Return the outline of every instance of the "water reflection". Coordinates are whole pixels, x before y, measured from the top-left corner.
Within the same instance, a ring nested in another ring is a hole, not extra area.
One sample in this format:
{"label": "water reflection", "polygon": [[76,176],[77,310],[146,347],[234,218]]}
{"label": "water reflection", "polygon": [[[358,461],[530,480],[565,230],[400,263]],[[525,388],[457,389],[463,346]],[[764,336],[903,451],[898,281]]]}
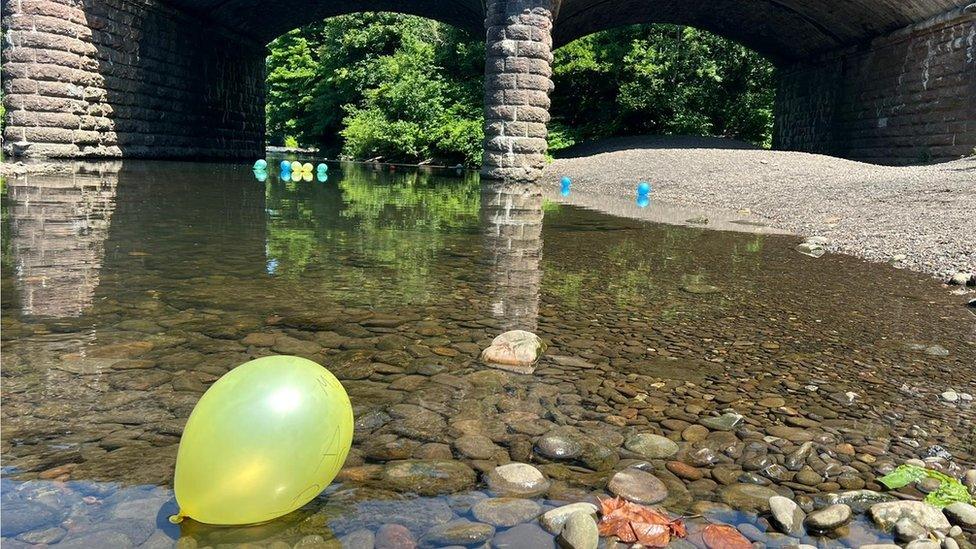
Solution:
{"label": "water reflection", "polygon": [[543,199],[540,188],[531,185],[521,186],[499,186],[485,185],[481,197],[481,214],[484,238],[484,252],[489,271],[489,278],[491,286],[491,314],[501,322],[501,327],[507,330],[519,329],[533,331],[537,328],[541,279],[543,208]]}
{"label": "water reflection", "polygon": [[21,310],[26,315],[61,318],[79,316],[92,305],[105,252],[104,247],[115,206],[115,196],[118,183],[117,164],[107,164],[94,173],[79,172],[71,175],[20,177],[7,181],[7,190],[10,239],[9,244]]}

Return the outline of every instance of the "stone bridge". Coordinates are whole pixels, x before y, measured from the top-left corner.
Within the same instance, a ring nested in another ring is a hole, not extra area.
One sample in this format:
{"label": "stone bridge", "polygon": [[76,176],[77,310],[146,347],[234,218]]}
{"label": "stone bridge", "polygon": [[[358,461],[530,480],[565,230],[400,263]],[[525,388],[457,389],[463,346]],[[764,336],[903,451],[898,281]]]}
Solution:
{"label": "stone bridge", "polygon": [[732,38],[771,58],[779,67],[774,143],[777,148],[816,152],[887,164],[951,159],[973,152],[976,142],[976,4],[969,0],[244,0],[3,0],[3,83],[6,120],[4,147],[7,153],[31,157],[249,158],[263,156],[265,44],[289,29],[331,16],[360,11],[397,11],[421,15],[486,34],[487,41],[484,175],[496,178],[530,180],[539,176],[545,157],[553,48],[590,33],[624,24],[662,22],[692,25]]}

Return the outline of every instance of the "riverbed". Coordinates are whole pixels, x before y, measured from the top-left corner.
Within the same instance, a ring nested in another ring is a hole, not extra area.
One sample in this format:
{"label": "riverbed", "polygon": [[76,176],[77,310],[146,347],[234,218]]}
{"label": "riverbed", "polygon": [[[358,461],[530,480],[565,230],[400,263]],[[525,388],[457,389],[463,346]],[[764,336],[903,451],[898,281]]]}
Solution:
{"label": "riverbed", "polygon": [[[2,368],[3,547],[58,543],[66,547],[339,546],[359,547],[410,538],[428,546],[546,547],[555,543],[537,516],[561,505],[604,497],[619,471],[631,475],[610,488],[622,496],[652,492],[657,506],[686,519],[693,534],[708,522],[728,523],[769,546],[799,542],[855,546],[891,540],[862,515],[828,536],[791,537],[775,531],[768,519],[768,497],[779,494],[811,507],[831,493],[882,489],[876,478],[913,457],[958,476],[975,463],[976,323],[963,301],[926,275],[833,253],[814,259],[794,250],[800,238],[766,231],[734,232],[647,222],[562,204],[550,193],[482,186],[475,174],[331,163],[327,180],[292,181],[230,165],[127,162],[83,165],[72,173],[7,177],[3,193]],[[209,385],[237,364],[272,353],[305,356],[331,369],[350,395],[356,418],[354,446],[336,482],[300,511],[258,527],[224,528],[165,520],[176,508],[171,487],[179,435],[192,408]],[[496,335],[515,328],[535,332],[549,347],[532,372],[519,373],[486,366],[478,356]],[[543,475],[517,489],[499,482],[496,469],[509,462],[528,463]]]}

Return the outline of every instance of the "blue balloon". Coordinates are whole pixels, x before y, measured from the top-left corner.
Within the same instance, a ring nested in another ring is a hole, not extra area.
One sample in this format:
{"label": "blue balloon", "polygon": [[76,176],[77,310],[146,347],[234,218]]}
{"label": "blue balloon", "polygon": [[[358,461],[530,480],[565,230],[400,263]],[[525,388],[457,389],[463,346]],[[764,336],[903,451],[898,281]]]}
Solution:
{"label": "blue balloon", "polygon": [[648,198],[646,194],[645,195],[639,196],[636,201],[638,207],[643,208],[647,207],[650,203],[650,199]]}
{"label": "blue balloon", "polygon": [[638,184],[637,191],[638,195],[648,195],[651,191],[651,185],[648,183],[643,181]]}
{"label": "blue balloon", "polygon": [[257,181],[261,182],[265,182],[268,178],[268,174],[265,170],[255,169],[254,168],[253,172]]}
{"label": "blue balloon", "polygon": [[570,195],[571,192],[569,186],[563,186],[560,191],[561,195],[565,197]]}
{"label": "blue balloon", "polygon": [[256,160],[253,166],[254,171],[255,170],[265,170],[267,167],[267,163],[265,159],[260,159]]}
{"label": "blue balloon", "polygon": [[291,164],[290,162],[286,160],[282,160],[279,165],[280,170],[285,171],[291,171]]}
{"label": "blue balloon", "polygon": [[563,176],[561,179],[561,185],[565,187],[569,187],[571,184],[571,179],[567,176]]}
{"label": "blue balloon", "polygon": [[317,179],[318,181],[323,183],[327,181],[328,179],[328,175],[324,172],[321,171],[317,173]]}
{"label": "blue balloon", "polygon": [[328,168],[327,164],[323,163],[319,163],[317,166],[317,171],[320,172],[327,172]]}

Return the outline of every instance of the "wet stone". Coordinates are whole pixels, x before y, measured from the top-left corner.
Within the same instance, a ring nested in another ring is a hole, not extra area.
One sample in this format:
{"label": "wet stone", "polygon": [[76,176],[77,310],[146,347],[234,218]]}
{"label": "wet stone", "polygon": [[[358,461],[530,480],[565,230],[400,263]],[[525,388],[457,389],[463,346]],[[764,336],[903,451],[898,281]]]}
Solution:
{"label": "wet stone", "polygon": [[394,490],[401,492],[410,492],[427,496],[458,492],[471,487],[475,484],[476,478],[475,472],[465,464],[457,461],[435,460],[407,460],[388,463],[383,472],[383,481]]}
{"label": "wet stone", "polygon": [[663,436],[647,433],[641,433],[631,436],[626,440],[624,445],[626,449],[639,455],[646,459],[663,459],[668,458],[676,454],[679,448],[675,442]]}
{"label": "wet stone", "polygon": [[894,524],[893,531],[896,539],[903,542],[908,542],[920,539],[927,538],[928,532],[925,528],[908,518],[901,518]]}
{"label": "wet stone", "polygon": [[559,460],[564,459],[574,459],[580,456],[583,451],[583,446],[577,441],[571,438],[557,434],[552,434],[544,436],[537,441],[535,448],[538,453],[546,458]]}
{"label": "wet stone", "polygon": [[636,503],[647,504],[659,503],[668,497],[668,490],[665,484],[651,473],[635,468],[629,468],[618,472],[613,476],[607,486],[608,491],[615,495]]}
{"label": "wet stone", "polygon": [[754,484],[742,483],[738,483],[723,487],[720,491],[720,496],[724,502],[735,509],[765,512],[769,511],[769,499],[779,494],[772,489]]}
{"label": "wet stone", "polygon": [[492,547],[499,549],[551,549],[555,547],[552,536],[547,533],[541,528],[533,524],[521,524],[497,534],[492,540]]}
{"label": "wet stone", "polygon": [[850,521],[852,514],[850,507],[843,504],[834,504],[808,514],[803,524],[812,531],[817,532],[830,532],[836,529]]}
{"label": "wet stone", "polygon": [[931,505],[921,501],[900,500],[874,504],[869,508],[868,513],[877,526],[883,530],[889,531],[899,519],[904,518],[910,519],[928,530],[947,530],[952,526],[940,510]]}
{"label": "wet stone", "polygon": [[736,428],[741,423],[743,418],[739,414],[727,413],[716,417],[712,416],[705,417],[700,419],[699,423],[712,430],[719,431],[730,431]]}
{"label": "wet stone", "polygon": [[472,514],[478,521],[501,527],[509,527],[531,521],[537,517],[541,511],[541,506],[536,502],[532,500],[516,498],[488,498],[480,501],[471,508]]}
{"label": "wet stone", "polygon": [[688,480],[695,481],[702,479],[703,475],[702,471],[692,466],[679,461],[670,461],[665,464],[667,469],[680,478]]}
{"label": "wet stone", "polygon": [[790,535],[799,535],[803,533],[803,525],[806,515],[802,509],[791,499],[780,496],[775,496],[770,498],[769,503],[770,511],[774,522],[781,531]]}
{"label": "wet stone", "polygon": [[571,515],[566,521],[558,538],[559,545],[567,549],[596,549],[599,542],[599,534],[596,522],[592,516],[585,512],[578,512]]}
{"label": "wet stone", "polygon": [[459,519],[432,528],[422,537],[425,544],[437,546],[454,545],[466,546],[486,542],[495,534],[495,528],[487,524],[470,521],[466,519]]}
{"label": "wet stone", "polygon": [[554,535],[558,535],[561,531],[563,526],[571,515],[582,512],[589,514],[595,518],[597,513],[597,508],[594,504],[585,502],[579,502],[555,508],[544,513],[538,520],[544,529]]}
{"label": "wet stone", "polygon": [[493,469],[485,478],[489,489],[498,495],[505,496],[529,498],[544,494],[550,488],[550,483],[538,469],[528,464],[515,462],[499,466]]}
{"label": "wet stone", "polygon": [[944,507],[943,512],[952,524],[965,528],[972,529],[976,529],[976,506],[962,502],[956,502]]}
{"label": "wet stone", "polygon": [[478,434],[472,434],[460,437],[454,442],[455,448],[463,455],[472,459],[491,459],[499,449],[488,437]]}

